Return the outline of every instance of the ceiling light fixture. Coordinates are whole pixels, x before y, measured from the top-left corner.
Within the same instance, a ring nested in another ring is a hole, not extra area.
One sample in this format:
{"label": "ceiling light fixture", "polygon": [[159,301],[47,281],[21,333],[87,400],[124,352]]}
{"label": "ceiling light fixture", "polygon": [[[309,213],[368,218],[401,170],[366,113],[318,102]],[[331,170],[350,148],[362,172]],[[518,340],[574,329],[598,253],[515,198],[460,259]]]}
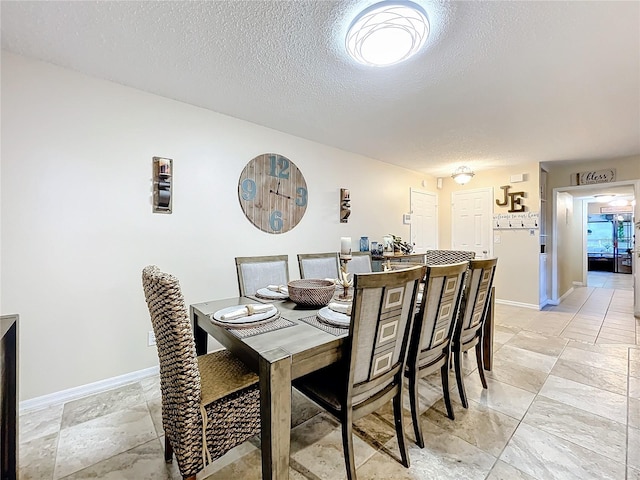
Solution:
{"label": "ceiling light fixture", "polygon": [[597,194],[595,195],[594,196],[594,200],[599,203],[606,203],[612,201],[615,196],[616,195],[606,194]]}
{"label": "ceiling light fixture", "polygon": [[610,207],[611,206],[618,207],[622,207],[630,205],[628,204],[630,203],[626,200],[624,199],[619,199],[609,202]]}
{"label": "ceiling light fixture", "polygon": [[470,168],[465,166],[462,166],[457,168],[451,176],[457,184],[463,185],[469,182],[474,175],[474,172]]}
{"label": "ceiling light fixture", "polygon": [[426,13],[422,7],[412,2],[391,2],[376,3],[362,11],[354,20],[349,28],[346,39],[346,49],[353,58],[360,63],[371,66],[388,66],[404,61],[416,53],[423,45],[429,34],[429,24]]}

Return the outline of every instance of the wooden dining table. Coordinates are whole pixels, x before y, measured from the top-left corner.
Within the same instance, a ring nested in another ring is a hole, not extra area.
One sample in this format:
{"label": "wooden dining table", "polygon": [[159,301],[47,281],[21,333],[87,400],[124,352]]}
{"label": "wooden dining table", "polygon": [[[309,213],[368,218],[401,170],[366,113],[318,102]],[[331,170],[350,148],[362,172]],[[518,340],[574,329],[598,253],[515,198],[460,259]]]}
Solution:
{"label": "wooden dining table", "polygon": [[291,390],[292,380],[334,363],[340,359],[343,342],[349,330],[328,332],[301,319],[316,316],[317,309],[300,308],[290,300],[269,302],[276,306],[282,319],[290,320],[291,326],[242,338],[235,332],[211,321],[211,315],[223,308],[266,301],[248,297],[236,297],[190,305],[190,313],[198,356],[207,353],[208,339],[210,335],[258,373],[260,393],[262,474],[263,480],[285,480],[289,478],[289,464],[291,421]]}

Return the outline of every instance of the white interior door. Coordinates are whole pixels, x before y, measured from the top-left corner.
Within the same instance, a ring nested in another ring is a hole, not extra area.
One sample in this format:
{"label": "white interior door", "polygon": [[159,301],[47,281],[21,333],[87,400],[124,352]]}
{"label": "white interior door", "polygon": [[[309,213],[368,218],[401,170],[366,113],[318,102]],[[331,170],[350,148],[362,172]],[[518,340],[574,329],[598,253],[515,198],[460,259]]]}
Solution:
{"label": "white interior door", "polygon": [[451,248],[455,250],[465,250],[474,251],[478,259],[493,257],[493,251],[491,239],[492,230],[493,200],[493,188],[466,191],[452,192],[452,243]]}
{"label": "white interior door", "polygon": [[437,249],[438,239],[437,194],[413,189],[411,189],[410,194],[411,216],[410,235],[411,241],[414,245],[414,251],[417,253],[423,253],[431,249]]}

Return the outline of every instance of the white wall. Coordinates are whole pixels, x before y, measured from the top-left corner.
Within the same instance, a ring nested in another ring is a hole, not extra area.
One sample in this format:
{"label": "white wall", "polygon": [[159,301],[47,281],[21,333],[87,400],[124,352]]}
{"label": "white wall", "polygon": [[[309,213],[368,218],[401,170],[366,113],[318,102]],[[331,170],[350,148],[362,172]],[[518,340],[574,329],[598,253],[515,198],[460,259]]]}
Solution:
{"label": "white wall", "polygon": [[[361,234],[380,242],[383,234],[392,233],[408,238],[409,227],[402,224],[402,214],[409,210],[409,189],[420,187],[423,175],[215,113],[4,52],[2,57],[1,300],[1,313],[20,313],[20,398],[24,400],[157,365],[156,348],[145,346],[150,323],[141,285],[141,269],[151,263],[180,277],[187,304],[237,295],[234,256],[289,253],[291,277],[299,277],[295,253],[338,250],[340,236],[353,236],[355,246]],[[305,217],[295,229],[283,235],[269,235],[258,230],[244,218],[237,197],[237,180],[246,163],[256,155],[273,151],[287,156],[301,169],[308,185],[309,203]],[[174,159],[173,215],[151,214],[151,157],[160,156]],[[348,224],[339,224],[339,188],[351,189],[352,213]]]}
{"label": "white wall", "polygon": [[[531,237],[529,230],[491,230],[491,242],[496,234],[500,237],[500,243],[493,243],[493,255],[498,258],[495,279],[496,301],[520,304],[532,307],[539,306],[539,272],[540,232],[537,228]],[[446,249],[451,248],[451,192],[481,188],[493,187],[494,195],[492,206],[494,213],[507,213],[508,207],[500,207],[495,204],[495,199],[502,200],[504,191],[498,187],[506,185],[512,185],[511,191],[525,191],[526,197],[522,200],[527,212],[540,212],[539,179],[539,164],[531,162],[527,164],[493,169],[477,172],[473,178],[467,185],[461,186],[457,184],[449,177],[443,179],[443,188],[439,192],[439,247]],[[510,183],[510,175],[525,173],[525,182]]]}

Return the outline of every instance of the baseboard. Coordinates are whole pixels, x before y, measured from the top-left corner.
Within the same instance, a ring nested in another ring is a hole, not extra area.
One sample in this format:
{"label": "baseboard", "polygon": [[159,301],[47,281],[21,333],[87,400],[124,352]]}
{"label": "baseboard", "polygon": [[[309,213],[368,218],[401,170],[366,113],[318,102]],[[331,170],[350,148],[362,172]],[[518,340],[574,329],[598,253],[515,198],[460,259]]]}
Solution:
{"label": "baseboard", "polygon": [[508,300],[497,299],[496,298],[495,303],[500,304],[514,306],[531,309],[538,310],[540,308],[538,304],[531,304],[519,302],[510,301]]}
{"label": "baseboard", "polygon": [[572,293],[573,293],[574,289],[574,287],[572,287],[560,297],[559,302],[560,303]]}
{"label": "baseboard", "polygon": [[104,391],[122,386],[155,375],[159,374],[159,367],[157,366],[141,370],[76,387],[45,395],[20,402],[19,407],[20,413],[31,410],[36,410],[63,403]]}

